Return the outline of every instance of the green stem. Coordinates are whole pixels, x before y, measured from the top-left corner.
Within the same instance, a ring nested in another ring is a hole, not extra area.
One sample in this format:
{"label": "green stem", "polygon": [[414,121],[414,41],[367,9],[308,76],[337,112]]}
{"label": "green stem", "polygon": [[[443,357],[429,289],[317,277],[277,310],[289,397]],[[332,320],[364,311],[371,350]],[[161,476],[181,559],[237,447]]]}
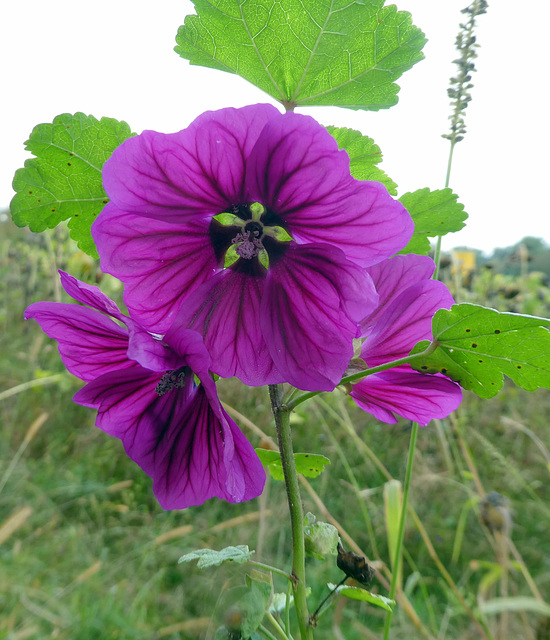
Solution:
{"label": "green stem", "polygon": [[[433,340],[425,351],[417,354],[411,355],[364,370],[344,377],[339,384],[344,385],[363,378],[369,375],[390,369],[395,367],[420,361],[435,351],[439,344],[437,340]],[[287,403],[284,407],[289,412],[293,410],[299,405],[307,400],[325,392],[319,391],[313,391],[304,393],[296,398]]]}
{"label": "green stem", "polygon": [[313,640],[313,630],[309,625],[309,616],[306,595],[304,531],[302,503],[299,488],[298,476],[295,465],[290,426],[290,409],[283,404],[283,385],[269,385],[269,391],[272,410],[275,421],[289,507],[292,535],[292,568],[294,604],[302,640]]}
{"label": "green stem", "polygon": [[[264,636],[267,640],[277,640],[277,638],[269,631],[262,625],[260,625],[259,629]],[[286,636],[282,636],[286,639],[287,640]]]}
{"label": "green stem", "polygon": [[[441,252],[442,236],[438,236],[437,241],[434,257],[434,261],[436,265],[435,271],[434,272],[433,279],[437,280],[439,275]],[[450,182],[450,178],[454,148],[456,144],[456,140],[451,140],[449,155],[448,159],[446,175],[445,184],[445,188],[448,188]]]}
{"label": "green stem", "polygon": [[251,560],[248,560],[248,564],[256,567],[262,569],[275,573],[285,578],[291,582],[294,578],[288,573],[282,570],[264,563],[259,562]]}
{"label": "green stem", "polygon": [[266,616],[267,618],[271,623],[277,632],[277,635],[284,640],[288,640],[288,637],[275,618],[271,613],[267,612]]}
{"label": "green stem", "polygon": [[[413,422],[407,465],[403,496],[403,500],[400,518],[400,524],[398,534],[397,547],[395,551],[395,564],[392,570],[392,579],[390,587],[389,598],[393,600],[397,589],[398,578],[402,556],[401,550],[403,542],[407,507],[412,474],[415,450],[418,431],[418,424]],[[386,616],[383,640],[388,640],[392,617],[392,613],[390,610]]]}

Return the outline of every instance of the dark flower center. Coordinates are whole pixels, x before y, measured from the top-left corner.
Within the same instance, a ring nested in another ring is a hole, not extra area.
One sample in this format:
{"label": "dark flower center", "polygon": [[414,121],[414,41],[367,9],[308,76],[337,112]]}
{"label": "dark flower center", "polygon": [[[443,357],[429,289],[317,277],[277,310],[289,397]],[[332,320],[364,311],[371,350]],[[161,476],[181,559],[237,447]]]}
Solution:
{"label": "dark flower center", "polygon": [[[231,205],[223,212],[213,217],[209,230],[211,241],[221,266],[254,272],[263,267],[267,268],[270,262],[276,259],[285,252],[291,237],[286,230],[282,221],[276,214],[257,202],[246,204]],[[248,261],[248,266],[241,261]]]}
{"label": "dark flower center", "polygon": [[176,370],[167,371],[161,378],[154,392],[159,396],[162,396],[174,389],[184,388],[188,377],[192,373],[190,368],[187,365]]}

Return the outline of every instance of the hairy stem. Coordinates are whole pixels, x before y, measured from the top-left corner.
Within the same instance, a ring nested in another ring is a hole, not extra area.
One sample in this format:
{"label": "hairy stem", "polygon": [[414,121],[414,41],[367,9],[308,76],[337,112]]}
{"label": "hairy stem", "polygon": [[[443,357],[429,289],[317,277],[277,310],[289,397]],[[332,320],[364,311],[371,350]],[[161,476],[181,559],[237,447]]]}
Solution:
{"label": "hairy stem", "polygon": [[270,400],[277,431],[278,441],[284,475],[290,514],[292,537],[292,568],[294,603],[302,640],[313,640],[313,630],[309,624],[309,616],[306,596],[304,532],[302,503],[300,494],[298,476],[295,465],[290,426],[290,410],[283,403],[283,385],[269,385]]}

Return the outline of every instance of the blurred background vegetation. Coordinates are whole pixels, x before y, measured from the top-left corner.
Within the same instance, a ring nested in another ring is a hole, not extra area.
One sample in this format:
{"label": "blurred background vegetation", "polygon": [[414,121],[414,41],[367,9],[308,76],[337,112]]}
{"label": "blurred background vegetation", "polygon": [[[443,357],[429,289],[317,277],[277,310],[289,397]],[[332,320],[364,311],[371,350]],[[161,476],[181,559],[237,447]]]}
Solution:
{"label": "blurred background vegetation", "polygon": [[[284,486],[271,480],[261,498],[237,506],[214,500],[201,507],[175,512],[163,512],[154,499],[149,478],[123,454],[122,444],[94,427],[95,413],[70,401],[82,383],[65,373],[54,342],[44,336],[36,323],[22,320],[25,306],[37,300],[68,300],[58,282],[59,267],[121,299],[119,283],[100,272],[96,263],[76,249],[63,226],[39,235],[14,227],[5,215],[0,233],[0,638],[12,640],[211,639],[224,617],[220,594],[244,582],[247,566],[226,566],[202,572],[193,564],[177,565],[178,557],[195,549],[247,544],[256,551],[255,559],[289,570],[290,544]],[[406,533],[402,586],[393,620],[392,638],[520,638],[543,640],[550,638],[548,611],[550,576],[550,505],[548,500],[550,391],[529,394],[507,383],[499,396],[486,402],[467,392],[460,410],[447,421],[434,421],[420,432]],[[388,541],[396,524],[389,497],[397,494],[404,474],[410,434],[408,421],[391,426],[378,423],[338,392],[305,403],[294,416],[295,450],[325,454],[333,464],[319,477],[303,484],[304,509],[339,526],[344,547],[366,555],[379,571],[371,589],[385,596],[391,569]],[[525,238],[512,247],[497,249],[488,257],[466,249],[447,256],[441,272],[458,301],[550,317],[550,248],[537,238]],[[268,446],[274,435],[266,389],[247,389],[232,379],[218,383],[222,400],[249,420],[234,416],[254,446]],[[317,638],[381,638],[383,611],[342,597],[321,620]],[[342,579],[335,560],[308,560],[311,611],[327,593],[326,583]],[[283,578],[274,577],[275,591],[286,590]],[[509,598],[505,609],[494,598]]]}

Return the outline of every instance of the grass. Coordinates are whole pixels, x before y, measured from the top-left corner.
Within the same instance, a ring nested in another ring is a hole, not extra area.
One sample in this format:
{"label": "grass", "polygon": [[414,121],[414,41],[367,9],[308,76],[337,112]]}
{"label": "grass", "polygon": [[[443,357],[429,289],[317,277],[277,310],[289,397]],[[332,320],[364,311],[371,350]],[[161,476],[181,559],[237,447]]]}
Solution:
{"label": "grass", "polygon": [[[80,383],[64,373],[55,345],[43,335],[36,324],[22,321],[23,310],[31,301],[65,299],[57,284],[56,268],[65,268],[93,283],[97,278],[96,265],[75,251],[61,229],[38,236],[2,224],[0,247],[0,346],[3,355],[0,368],[0,470],[0,639],[111,640],[212,638],[224,615],[218,606],[221,593],[244,582],[246,567],[228,566],[202,572],[193,565],[177,565],[178,557],[196,548],[249,544],[260,561],[288,570],[290,545],[284,487],[271,480],[262,498],[238,506],[216,501],[185,511],[163,512],[153,498],[150,479],[123,455],[121,444],[94,427],[94,413],[70,401]],[[547,618],[540,614],[516,612],[481,615],[483,603],[501,595],[548,602],[550,579],[550,506],[548,502],[550,392],[543,390],[530,394],[507,384],[499,397],[484,402],[469,393],[456,416],[420,430],[411,495],[412,511],[406,526],[402,592],[392,623],[392,639],[424,637],[459,639],[483,637],[506,638],[548,638]],[[403,481],[410,435],[408,422],[384,426],[356,408],[344,395],[334,394],[302,404],[294,416],[295,450],[322,453],[331,459],[331,466],[303,490],[304,509],[341,524],[344,546],[365,552],[380,572],[372,587],[385,596],[391,572],[386,531],[396,524],[388,521],[384,507],[384,487],[391,478]],[[504,308],[510,303],[535,315],[549,315],[549,292],[533,274],[517,283],[519,291],[512,301],[498,294],[502,277],[485,271],[468,290],[454,283],[456,298]],[[376,608],[341,598],[321,621],[317,638],[380,638],[385,618]],[[241,425],[255,447],[262,444],[261,432],[274,438],[266,390],[248,390],[232,379],[218,383],[222,399],[253,422],[256,430]],[[482,520],[480,504],[490,490],[509,498],[514,525],[509,536],[490,531]],[[308,565],[312,611],[326,594],[326,583],[341,580],[335,562],[310,559]],[[110,295],[121,296],[115,283],[104,276],[100,284]],[[46,383],[9,394],[4,393],[32,380]],[[275,589],[285,591],[284,578],[274,577]]]}

